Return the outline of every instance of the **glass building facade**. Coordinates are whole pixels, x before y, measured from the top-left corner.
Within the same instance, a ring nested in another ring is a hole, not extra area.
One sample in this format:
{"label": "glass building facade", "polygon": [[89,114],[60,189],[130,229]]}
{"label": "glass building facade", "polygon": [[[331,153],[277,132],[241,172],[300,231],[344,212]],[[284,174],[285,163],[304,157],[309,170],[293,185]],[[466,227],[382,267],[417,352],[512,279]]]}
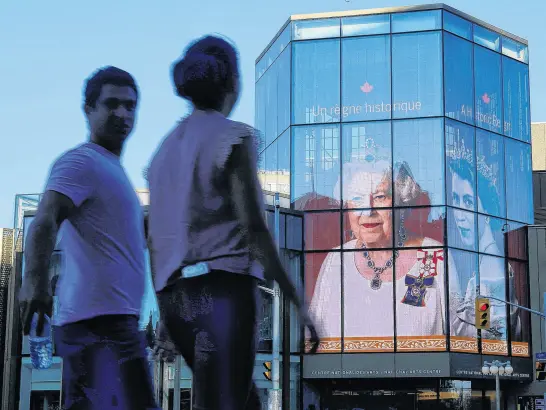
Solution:
{"label": "glass building facade", "polygon": [[[259,150],[259,174],[264,190],[282,192],[290,196],[290,208],[304,212],[304,285],[311,312],[321,326],[322,342],[317,356],[304,356],[302,377],[317,379],[348,378],[443,377],[480,376],[481,360],[494,356],[515,363],[530,364],[530,314],[491,298],[491,328],[483,331],[475,328],[475,299],[479,294],[529,307],[529,293],[525,225],[533,223],[532,174],[530,131],[528,47],[526,41],[443,5],[292,17],[256,62],[256,127],[263,134]],[[487,385],[477,391],[464,380],[435,383],[436,401],[443,389],[462,389],[486,401]],[[455,370],[454,357],[477,359],[476,370]],[[447,371],[427,366],[416,358],[450,361]],[[354,368],[357,360],[374,357],[385,363]],[[303,400],[320,408],[337,408],[308,398]],[[416,363],[404,369],[399,363],[402,357]]]}

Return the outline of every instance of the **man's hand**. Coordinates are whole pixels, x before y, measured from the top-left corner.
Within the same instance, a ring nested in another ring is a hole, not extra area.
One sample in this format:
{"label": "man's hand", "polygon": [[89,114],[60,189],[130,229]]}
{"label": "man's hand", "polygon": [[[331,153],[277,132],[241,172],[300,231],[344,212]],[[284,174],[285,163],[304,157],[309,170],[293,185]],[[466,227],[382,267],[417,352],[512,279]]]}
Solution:
{"label": "man's hand", "polygon": [[28,293],[28,297],[23,291],[20,296],[21,317],[23,326],[23,332],[25,336],[28,336],[30,332],[34,315],[36,313],[38,314],[38,318],[36,330],[36,336],[42,336],[46,320],[45,315],[52,316],[53,302],[52,296],[47,291],[41,291],[36,289]]}
{"label": "man's hand", "polygon": [[304,325],[309,331],[310,336],[309,341],[311,345],[308,354],[315,354],[319,348],[320,340],[314,323],[307,312],[307,311],[302,312],[302,321]]}
{"label": "man's hand", "polygon": [[162,360],[168,363],[173,363],[179,353],[178,353],[174,344],[171,340],[166,327],[161,319],[158,328],[158,334],[155,340],[154,344],[153,353],[154,357],[158,360]]}

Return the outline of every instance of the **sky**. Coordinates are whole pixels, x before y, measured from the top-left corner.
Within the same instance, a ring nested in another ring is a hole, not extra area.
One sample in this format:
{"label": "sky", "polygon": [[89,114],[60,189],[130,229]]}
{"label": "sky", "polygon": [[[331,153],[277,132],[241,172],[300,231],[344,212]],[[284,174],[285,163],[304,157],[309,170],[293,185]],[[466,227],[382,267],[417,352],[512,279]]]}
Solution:
{"label": "sky", "polygon": [[[37,193],[42,191],[52,162],[65,151],[87,140],[88,136],[82,109],[82,88],[85,79],[98,68],[105,65],[115,65],[133,74],[139,85],[141,96],[136,127],[125,148],[122,161],[135,188],[146,187],[141,170],[146,166],[160,141],[179,118],[187,112],[187,105],[174,95],[170,75],[170,66],[190,41],[208,33],[219,33],[232,39],[239,48],[243,83],[242,96],[232,118],[254,124],[254,61],[291,14],[296,14],[422,4],[427,1],[393,0],[278,0],[271,2],[256,0],[211,0],[207,1],[165,0],[154,2],[139,0],[97,0],[89,2],[62,0],[1,0],[0,5],[0,153],[0,227],[13,227],[14,196],[18,193]],[[546,4],[541,0],[510,1],[506,0],[452,0],[449,5],[528,40],[530,49],[531,103],[532,122],[546,121],[546,53],[544,38],[544,19]]]}

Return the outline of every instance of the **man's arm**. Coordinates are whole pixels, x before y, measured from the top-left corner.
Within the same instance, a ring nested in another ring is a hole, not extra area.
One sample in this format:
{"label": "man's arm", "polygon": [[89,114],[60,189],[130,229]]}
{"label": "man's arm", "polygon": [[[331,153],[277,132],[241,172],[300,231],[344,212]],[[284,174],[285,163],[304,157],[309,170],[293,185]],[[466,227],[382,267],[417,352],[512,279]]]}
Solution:
{"label": "man's arm", "polygon": [[37,214],[30,226],[28,236],[25,245],[25,270],[24,277],[26,282],[35,289],[35,293],[48,292],[49,286],[49,280],[48,273],[52,255],[55,245],[57,236],[60,226],[65,219],[69,217],[74,210],[75,206],[71,199],[60,193],[51,190],[45,192],[40,202]]}

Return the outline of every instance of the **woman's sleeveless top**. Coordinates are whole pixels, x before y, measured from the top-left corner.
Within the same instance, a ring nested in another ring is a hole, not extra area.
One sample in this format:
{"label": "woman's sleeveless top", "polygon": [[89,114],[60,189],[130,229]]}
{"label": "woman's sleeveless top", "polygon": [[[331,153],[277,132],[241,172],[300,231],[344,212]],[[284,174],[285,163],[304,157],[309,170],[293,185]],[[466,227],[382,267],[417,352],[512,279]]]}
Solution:
{"label": "woman's sleeveless top", "polygon": [[[237,217],[232,199],[229,174],[225,169],[234,147],[242,144],[247,139],[251,139],[253,149],[251,153],[253,182],[261,194],[256,167],[256,148],[257,132],[246,124],[231,121],[218,112],[195,111],[183,120],[167,135],[154,157],[148,170],[148,177],[150,192],[149,221],[149,232],[153,254],[152,267],[156,291],[162,290],[177,269],[205,261],[211,270],[220,270],[242,274],[249,274],[263,280],[263,271],[250,254],[248,240]],[[264,204],[261,195],[258,203]]]}

